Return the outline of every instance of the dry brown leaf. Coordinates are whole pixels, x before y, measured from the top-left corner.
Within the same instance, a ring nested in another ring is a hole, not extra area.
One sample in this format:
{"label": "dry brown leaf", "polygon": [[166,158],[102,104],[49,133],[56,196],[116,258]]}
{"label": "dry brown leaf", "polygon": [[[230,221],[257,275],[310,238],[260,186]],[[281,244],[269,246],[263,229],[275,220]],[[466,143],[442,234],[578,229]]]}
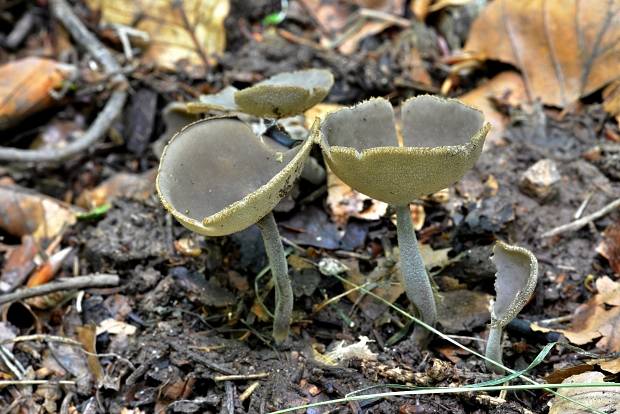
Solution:
{"label": "dry brown leaf", "polygon": [[142,0],[128,1],[106,0],[87,0],[86,2],[90,8],[101,13],[101,18],[104,23],[129,26],[149,34],[150,41],[144,53],[144,58],[167,70],[176,70],[182,60],[194,68],[201,68],[203,73],[206,68],[205,62],[214,63],[214,56],[224,53],[226,43],[224,25],[224,21],[228,14],[230,7],[229,0]]}
{"label": "dry brown leaf", "polygon": [[30,57],[1,65],[0,70],[0,129],[4,129],[14,125],[30,115],[53,105],[55,101],[50,92],[61,86],[73,70],[70,66],[62,64],[53,60],[34,57]]}
{"label": "dry brown leaf", "polygon": [[8,186],[0,185],[0,228],[10,234],[20,237],[26,235],[32,235],[38,244],[45,239],[51,239],[58,235],[69,226],[75,223],[76,219],[75,213],[71,206],[58,200],[18,186]]}
{"label": "dry brown leaf", "polygon": [[603,239],[597,247],[596,251],[607,260],[616,276],[620,276],[620,222],[618,222],[610,225],[606,228],[603,234]]}
{"label": "dry brown leaf", "polygon": [[155,178],[157,173],[156,169],[152,169],[140,174],[124,173],[119,173],[109,178],[92,190],[85,190],[78,198],[76,204],[81,207],[89,209],[106,204],[119,197],[125,197],[139,200],[143,200],[149,197],[154,191]]}
{"label": "dry brown leaf", "polygon": [[[415,204],[410,204],[410,213],[412,220],[413,226],[416,231],[422,230],[426,217],[426,213],[423,205]],[[396,226],[397,222],[396,214],[394,214],[390,217],[390,221]]]}
{"label": "dry brown leaf", "polygon": [[418,20],[423,21],[425,20],[429,12],[430,5],[432,2],[432,0],[413,0],[410,4],[410,10]]}
{"label": "dry brown leaf", "polygon": [[612,360],[606,361],[602,361],[598,362],[598,365],[604,370],[611,373],[615,374],[620,373],[620,358],[617,358]]}
{"label": "dry brown leaf", "polygon": [[540,98],[546,104],[564,107],[593,92],[619,77],[620,55],[620,0],[585,2],[574,0],[548,1],[544,0],[517,1],[510,0],[498,0],[489,3],[473,24],[465,49],[490,59],[511,63],[522,71],[530,99]]}
{"label": "dry brown leaf", "polygon": [[34,260],[39,251],[37,245],[32,236],[27,235],[22,237],[21,244],[9,250],[5,256],[0,278],[0,292],[6,292],[17,286],[19,286],[36,266]]}
{"label": "dry brown leaf", "polygon": [[322,121],[326,115],[337,110],[341,109],[345,107],[344,105],[335,104],[331,103],[319,103],[306,111],[304,114],[304,126],[309,130],[312,126],[317,117]]}
{"label": "dry brown leaf", "polygon": [[[616,411],[620,404],[620,389],[608,387],[592,387],[590,388],[564,388],[557,391],[560,395],[570,398],[598,411],[611,413]],[[571,401],[555,396],[549,403],[550,407],[549,414],[581,414],[585,412],[584,408]],[[561,382],[564,383],[599,383],[604,382],[605,375],[603,373],[591,371],[572,376]]]}
{"label": "dry brown leaf", "polygon": [[620,80],[616,80],[610,84],[604,89],[603,94],[603,107],[605,111],[615,118],[620,126]]}
{"label": "dry brown leaf", "polygon": [[350,217],[368,220],[378,220],[387,212],[387,204],[383,202],[373,199],[354,190],[337,177],[328,167],[327,169],[327,204],[330,210],[330,214],[332,221],[342,226],[344,226]]}
{"label": "dry brown leaf", "polygon": [[497,102],[505,103],[511,106],[515,106],[527,100],[527,96],[524,83],[521,77],[517,72],[509,71],[501,73],[477,87],[473,90],[459,97],[461,101],[480,110],[484,113],[486,120],[493,126],[487,138],[486,143],[491,143],[495,144],[501,142],[508,120],[496,107]]}
{"label": "dry brown leaf", "polygon": [[463,289],[441,293],[442,298],[437,305],[438,317],[438,321],[444,329],[442,332],[449,333],[456,333],[462,331],[472,332],[473,329],[484,326],[490,319],[490,312],[489,307],[492,296],[485,293]]}
{"label": "dry brown leaf", "polygon": [[577,345],[583,345],[593,340],[598,339],[596,346],[600,349],[609,352],[620,352],[620,336],[616,333],[620,332],[620,283],[616,282],[606,276],[596,280],[597,294],[586,303],[577,308],[572,319],[571,327],[567,329],[553,329],[541,327],[535,324],[531,326],[534,331],[549,332],[553,331],[561,333],[571,342]]}

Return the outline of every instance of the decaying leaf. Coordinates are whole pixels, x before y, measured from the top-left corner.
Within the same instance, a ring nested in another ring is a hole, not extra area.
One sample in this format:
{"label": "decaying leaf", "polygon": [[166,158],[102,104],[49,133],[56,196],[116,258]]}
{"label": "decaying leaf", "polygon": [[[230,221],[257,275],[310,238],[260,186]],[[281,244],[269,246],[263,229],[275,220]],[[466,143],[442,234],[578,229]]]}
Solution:
{"label": "decaying leaf", "polygon": [[[620,405],[620,391],[618,388],[604,387],[589,387],[587,388],[564,388],[557,391],[560,395],[571,398],[599,412],[614,413]],[[549,403],[550,407],[549,414],[581,414],[585,412],[584,408],[568,400],[563,399],[559,397],[555,397]],[[593,371],[571,376],[561,383],[600,383],[604,382],[605,374]]]}
{"label": "decaying leaf", "polygon": [[462,289],[446,292],[441,292],[442,299],[437,303],[438,321],[444,329],[442,332],[449,333],[455,333],[463,331],[472,332],[473,329],[483,326],[490,320],[490,312],[489,307],[492,296],[486,293]]}
{"label": "decaying leaf", "polygon": [[337,177],[328,167],[327,169],[327,198],[326,202],[330,209],[331,217],[332,221],[340,225],[345,225],[349,218],[352,217],[367,220],[377,220],[384,216],[387,210],[388,204],[374,199],[373,199],[354,190]]}
{"label": "decaying leaf", "polygon": [[596,280],[596,286],[598,293],[587,302],[577,308],[573,317],[571,327],[566,329],[544,328],[532,323],[532,330],[546,332],[552,331],[561,333],[571,342],[577,345],[582,345],[598,338],[597,347],[607,352],[620,352],[620,338],[617,334],[620,330],[620,284],[605,276]]}
{"label": "decaying leaf", "polygon": [[64,262],[73,250],[73,247],[67,247],[54,254],[44,263],[38,267],[28,280],[27,285],[30,288],[44,284],[52,280]]}
{"label": "decaying leaf", "polygon": [[564,107],[593,92],[619,77],[618,68],[620,64],[620,0],[601,1],[589,3],[573,0],[552,1],[540,0],[523,1],[499,0],[490,2],[473,24],[465,49],[486,58],[510,63],[521,70],[530,99],[541,99],[543,103]]}
{"label": "decaying leaf", "polygon": [[603,239],[596,248],[597,252],[606,259],[607,259],[614,273],[618,276],[620,276],[620,222],[612,224],[606,228],[603,234]]}
{"label": "decaying leaf", "polygon": [[[422,229],[426,218],[426,212],[423,205],[411,203],[409,206],[413,225],[414,229],[418,231]],[[397,224],[396,214],[393,214],[390,218],[391,222],[396,226]]]}
{"label": "decaying leaf", "polygon": [[138,200],[144,200],[154,193],[154,186],[157,169],[152,169],[140,174],[124,173],[119,173],[109,178],[92,190],[85,190],[77,199],[76,205],[89,209],[101,206],[108,203],[117,198],[122,197],[130,198]]}
{"label": "decaying leaf", "polygon": [[11,249],[5,256],[0,278],[0,292],[7,292],[20,285],[25,280],[36,265],[34,260],[39,251],[38,247],[31,235],[22,236],[21,244]]}
{"label": "decaying leaf", "polygon": [[491,143],[495,144],[501,141],[505,129],[508,122],[507,117],[498,110],[496,104],[500,102],[511,106],[515,106],[527,100],[527,96],[524,83],[522,78],[518,73],[511,71],[507,71],[501,73],[477,87],[473,90],[459,97],[459,100],[480,110],[484,113],[486,119],[492,126],[485,144]]}
{"label": "decaying leaf", "polygon": [[10,185],[0,185],[0,228],[10,234],[20,237],[26,235],[32,235],[38,243],[45,239],[51,239],[58,235],[69,226],[76,222],[75,212],[71,206],[58,200],[18,186]]}
{"label": "decaying leaf", "polygon": [[74,70],[71,66],[65,65],[53,60],[34,57],[30,57],[1,65],[0,68],[0,130],[13,126],[29,115],[51,106],[55,101],[50,92],[60,87]]}
{"label": "decaying leaf", "polygon": [[613,117],[614,117],[620,126],[620,79],[611,83],[604,89],[603,94],[603,109]]}
{"label": "decaying leaf", "polygon": [[207,65],[214,63],[214,55],[222,54],[226,45],[224,23],[230,8],[229,0],[142,0],[122,2],[114,0],[87,0],[88,7],[101,13],[101,19],[103,23],[129,26],[147,33],[151,39],[144,53],[144,58],[167,70],[175,70],[182,63],[201,68],[203,73]]}
{"label": "decaying leaf", "polygon": [[322,121],[326,115],[330,113],[339,110],[345,107],[342,105],[330,103],[319,103],[311,108],[304,112],[304,125],[306,129],[310,130],[313,124],[318,117]]}

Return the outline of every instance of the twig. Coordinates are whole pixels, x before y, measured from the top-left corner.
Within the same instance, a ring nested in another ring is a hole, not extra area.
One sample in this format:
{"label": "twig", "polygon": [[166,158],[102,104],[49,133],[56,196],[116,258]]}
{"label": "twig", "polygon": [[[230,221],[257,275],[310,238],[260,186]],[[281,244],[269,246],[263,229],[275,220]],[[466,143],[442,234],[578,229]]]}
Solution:
{"label": "twig", "polygon": [[562,233],[579,230],[580,229],[589,223],[594,221],[604,216],[615,209],[620,207],[620,198],[618,198],[601,209],[589,215],[583,217],[570,223],[557,227],[544,233],[543,233],[541,237],[549,237],[557,235]]}
{"label": "twig", "polygon": [[214,362],[210,360],[198,353],[194,352],[190,350],[185,346],[177,343],[172,339],[166,341],[170,346],[176,350],[176,351],[186,355],[192,359],[203,364],[207,367],[213,370],[229,375],[237,375],[235,372]]}
{"label": "twig", "polygon": [[247,380],[256,379],[260,379],[268,377],[270,373],[264,372],[263,373],[249,374],[245,375],[241,374],[235,375],[218,375],[213,378],[215,382],[222,381]]}
{"label": "twig", "polygon": [[115,74],[112,78],[113,83],[117,88],[111,95],[103,109],[85,133],[77,140],[62,148],[50,149],[29,150],[13,148],[0,148],[0,161],[35,162],[43,162],[60,161],[82,152],[90,147],[105,134],[124,106],[127,96],[125,88],[127,81],[118,63],[111,54],[92,33],[90,33],[74,13],[65,0],[50,0],[51,12],[66,28],[77,42],[89,52],[95,59],[101,63],[106,74]]}
{"label": "twig", "polygon": [[260,386],[260,382],[256,381],[255,381],[241,394],[239,395],[239,399],[242,403],[243,402],[252,395],[253,392]]}
{"label": "twig", "polygon": [[45,295],[56,291],[80,289],[95,287],[116,286],[120,281],[118,275],[104,274],[95,274],[97,275],[80,276],[69,279],[52,282],[31,288],[22,289],[9,294],[0,295],[0,305],[11,302],[37,296]]}
{"label": "twig", "polygon": [[0,387],[11,385],[40,385],[47,384],[68,385],[75,385],[76,383],[75,381],[63,380],[0,380]]}

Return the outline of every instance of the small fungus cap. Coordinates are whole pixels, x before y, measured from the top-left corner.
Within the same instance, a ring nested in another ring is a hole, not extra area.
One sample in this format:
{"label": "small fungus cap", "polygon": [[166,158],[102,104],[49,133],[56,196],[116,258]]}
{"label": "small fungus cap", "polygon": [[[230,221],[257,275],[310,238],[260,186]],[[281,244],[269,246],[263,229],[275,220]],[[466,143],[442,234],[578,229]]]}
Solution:
{"label": "small fungus cap", "polygon": [[320,102],[326,97],[334,82],[334,78],[330,71],[323,69],[310,69],[297,71],[281,73],[242,90],[229,86],[216,94],[201,96],[200,101],[188,104],[188,108],[194,112],[201,112],[212,109],[227,111],[247,113],[258,117],[281,118],[296,115],[302,113]]}
{"label": "small fungus cap", "polygon": [[538,272],[538,263],[536,257],[528,250],[521,247],[509,245],[501,241],[497,241],[493,249],[492,259],[497,269],[495,282],[496,298],[492,308],[492,315],[491,325],[504,327],[520,312],[530,299],[536,287]]}
{"label": "small fungus cap", "polygon": [[480,155],[490,125],[485,123],[482,113],[455,100],[425,95],[409,99],[402,105],[402,144],[397,137],[394,114],[391,104],[383,98],[374,98],[350,108],[341,109],[327,115],[320,129],[320,142],[327,163],[337,176],[353,188],[375,199],[396,205],[406,204],[421,196],[441,190],[459,180],[473,165]]}
{"label": "small fungus cap", "polygon": [[308,139],[298,146],[286,151],[278,151],[279,147],[268,142],[269,138],[256,136],[247,124],[233,117],[220,117],[202,120],[188,125],[175,135],[165,149],[161,158],[156,184],[160,199],[165,208],[188,229],[204,235],[215,236],[227,235],[247,228],[269,213],[288,192],[301,172],[311,149],[312,141]]}

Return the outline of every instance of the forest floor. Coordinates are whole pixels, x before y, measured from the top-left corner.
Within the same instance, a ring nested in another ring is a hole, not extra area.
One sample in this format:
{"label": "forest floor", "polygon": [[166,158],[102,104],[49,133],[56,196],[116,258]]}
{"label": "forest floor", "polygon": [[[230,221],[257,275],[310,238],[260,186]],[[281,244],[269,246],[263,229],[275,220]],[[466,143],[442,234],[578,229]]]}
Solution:
{"label": "forest floor", "polygon": [[[436,14],[407,28],[402,21],[415,21],[408,6],[396,22],[357,40],[351,52],[320,46],[317,21],[292,1],[288,16],[276,28],[260,22],[280,9],[280,1],[233,2],[225,24],[227,47],[202,77],[187,71],[169,72],[139,60],[122,62],[128,100],[106,135],[78,154],[60,161],[4,162],[0,165],[0,281],[5,294],[79,275],[118,274],[118,285],[63,291],[7,303],[2,302],[0,379],[17,382],[0,388],[0,413],[157,413],[261,413],[340,398],[352,392],[375,393],[391,391],[394,384],[430,387],[461,386],[499,378],[486,370],[482,359],[435,335],[426,349],[418,349],[409,338],[414,325],[398,308],[414,313],[399,283],[398,254],[393,211],[344,187],[302,180],[275,212],[285,242],[295,296],[294,319],[289,340],[277,347],[271,339],[271,318],[265,310],[274,308],[262,238],[255,226],[228,237],[202,237],[182,227],[163,209],[153,189],[154,175],[159,161],[151,145],[167,130],[161,111],[169,102],[194,100],[202,93],[216,92],[231,83],[239,88],[280,72],[313,67],[332,70],[336,82],[325,102],[347,106],[377,95],[389,98],[395,105],[419,93],[438,93],[453,73],[441,58],[446,20]],[[599,371],[609,380],[617,379],[620,323],[618,301],[595,302],[605,286],[620,295],[620,212],[618,208],[571,231],[543,237],[543,233],[598,211],[620,197],[620,134],[617,121],[604,110],[600,91],[565,110],[538,102],[521,106],[502,96],[496,100],[503,127],[486,146],[474,168],[451,188],[416,201],[413,211],[424,258],[440,293],[438,330],[476,352],[484,353],[496,269],[489,259],[495,239],[530,249],[539,261],[539,278],[534,297],[505,332],[503,364],[516,370],[526,369],[547,343],[560,340],[542,362],[526,373],[537,382],[557,383],[577,373]],[[114,92],[113,75],[88,78],[88,55],[51,15],[44,0],[2,7],[4,40],[21,17],[29,13],[36,23],[18,47],[2,49],[0,62],[41,55],[80,67],[74,89],[52,106],[3,130],[1,145],[28,148],[43,135],[66,144],[88,127]],[[553,395],[540,389],[506,393],[433,394],[369,399],[305,409],[309,413],[546,413]],[[459,97],[511,67],[495,60],[462,74],[448,94]],[[70,4],[78,17],[122,61],[122,44],[84,4]],[[453,34],[464,43],[473,17],[450,12]],[[336,358],[334,348],[358,344],[358,354]],[[543,184],[536,190],[524,183],[526,171]],[[557,334],[563,330],[587,336],[585,342]],[[550,172],[530,169],[541,160],[553,165]],[[308,131],[302,118],[291,121],[297,130]],[[364,286],[387,301],[378,301],[358,287]],[[577,310],[597,314],[581,318],[574,324]],[[78,211],[82,214],[62,218],[58,211]],[[42,277],[41,262],[55,269]],[[411,49],[422,51],[411,67]],[[90,208],[109,204],[103,214]],[[324,166],[319,149],[311,153]],[[18,380],[43,380],[31,386]],[[54,144],[38,142],[39,148],[52,148]],[[46,280],[31,282],[34,273]]]}

